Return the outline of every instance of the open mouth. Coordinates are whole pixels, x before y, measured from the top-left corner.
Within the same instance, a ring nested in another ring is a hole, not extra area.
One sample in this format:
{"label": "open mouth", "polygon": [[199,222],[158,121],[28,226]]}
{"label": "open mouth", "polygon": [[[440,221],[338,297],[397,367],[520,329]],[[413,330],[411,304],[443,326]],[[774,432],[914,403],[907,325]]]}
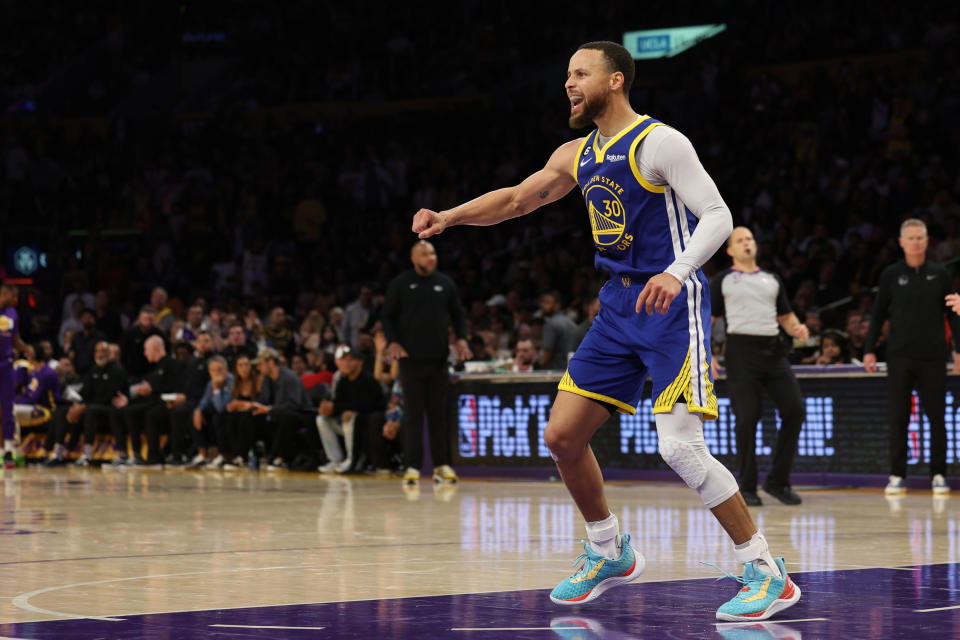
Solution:
{"label": "open mouth", "polygon": [[575,111],[583,104],[584,100],[583,96],[579,95],[570,95],[569,98],[571,106],[571,112]]}

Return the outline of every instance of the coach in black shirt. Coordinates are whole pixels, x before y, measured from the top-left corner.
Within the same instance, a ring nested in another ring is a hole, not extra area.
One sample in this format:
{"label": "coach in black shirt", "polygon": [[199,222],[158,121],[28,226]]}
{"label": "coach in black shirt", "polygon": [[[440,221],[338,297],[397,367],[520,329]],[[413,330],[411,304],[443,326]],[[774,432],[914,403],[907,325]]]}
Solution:
{"label": "coach in black shirt", "polygon": [[777,275],[761,269],[756,264],[757,247],[751,231],[744,227],[736,227],[728,240],[727,252],[734,261],[731,268],[715,276],[710,286],[713,317],[725,317],[727,335],[726,350],[726,370],[733,410],[736,417],[736,444],[738,453],[740,490],[745,502],[753,507],[763,504],[757,493],[756,426],[761,417],[762,405],[761,389],[765,389],[774,401],[781,418],[771,469],[763,485],[764,490],[785,504],[798,505],[802,500],[791,488],[789,478],[805,413],[805,409],[799,385],[789,363],[780,332],[781,326],[789,335],[802,339],[809,338],[809,332],[792,311],[782,281]]}
{"label": "coach in black shirt", "polygon": [[[877,358],[873,350],[885,320],[890,319],[890,332],[887,349],[890,438],[890,478],[885,493],[897,494],[905,492],[904,480],[907,468],[907,432],[911,409],[912,390],[915,385],[930,426],[930,472],[934,494],[949,493],[949,487],[946,482],[946,445],[945,410],[947,344],[944,320],[944,299],[952,290],[951,278],[944,265],[926,260],[928,239],[925,223],[918,219],[908,219],[901,224],[899,243],[904,252],[904,261],[888,266],[881,274],[864,348],[864,367],[871,373],[876,370]],[[960,360],[956,353],[960,322],[958,315],[950,313],[949,318],[955,349],[953,372],[960,373]]]}
{"label": "coach in black shirt", "polygon": [[466,332],[464,315],[453,279],[437,271],[437,254],[431,242],[419,241],[411,248],[411,259],[414,269],[395,277],[388,286],[382,313],[382,324],[388,343],[387,358],[400,358],[400,378],[404,392],[404,422],[406,466],[405,483],[416,484],[423,459],[422,427],[425,411],[428,422],[436,480],[455,482],[457,477],[449,466],[451,456],[445,416],[444,400],[448,385],[447,359],[449,352],[448,334],[451,323],[457,338],[456,344],[457,356],[461,361],[472,357],[465,339]]}

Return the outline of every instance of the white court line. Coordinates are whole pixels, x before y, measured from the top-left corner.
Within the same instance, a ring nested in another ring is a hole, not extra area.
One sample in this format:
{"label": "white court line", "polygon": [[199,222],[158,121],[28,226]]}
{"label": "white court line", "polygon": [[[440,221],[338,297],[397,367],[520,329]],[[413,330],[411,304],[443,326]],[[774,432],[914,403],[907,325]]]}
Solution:
{"label": "white court line", "polygon": [[955,605],[953,606],[949,606],[936,608],[924,609],[919,609],[913,611],[915,612],[923,613],[932,612],[960,609],[960,605]]}
{"label": "white court line", "polygon": [[539,630],[584,630],[584,628],[579,626],[564,626],[562,627],[510,627],[478,628],[451,628],[450,631],[463,631],[467,632],[480,631],[516,631]]}
{"label": "white court line", "polygon": [[[156,578],[175,577],[194,575],[202,575],[220,573],[232,573],[252,571],[260,571],[295,568],[299,567],[276,566],[278,567],[247,568],[210,571],[201,571],[167,574],[156,574],[77,583],[44,588],[19,595],[12,599],[12,604],[16,607],[36,613],[70,619],[87,619],[116,622],[124,619],[116,617],[106,617],[88,616],[45,609],[32,605],[28,602],[32,597],[46,593],[81,586],[88,586],[112,583]],[[141,615],[139,614],[124,614],[128,615]]]}
{"label": "white court line", "polygon": [[742,622],[733,622],[715,623],[715,627],[722,628],[735,627],[747,625],[766,624],[794,623],[816,621],[829,621],[829,618],[809,618],[807,619],[790,619],[784,620],[778,619],[759,621],[752,621],[746,620]]}
{"label": "white court line", "polygon": [[272,629],[295,630],[322,630],[326,627],[308,627],[286,626],[270,626],[248,625],[215,624],[214,624],[209,625],[209,627],[230,628],[261,629]]}

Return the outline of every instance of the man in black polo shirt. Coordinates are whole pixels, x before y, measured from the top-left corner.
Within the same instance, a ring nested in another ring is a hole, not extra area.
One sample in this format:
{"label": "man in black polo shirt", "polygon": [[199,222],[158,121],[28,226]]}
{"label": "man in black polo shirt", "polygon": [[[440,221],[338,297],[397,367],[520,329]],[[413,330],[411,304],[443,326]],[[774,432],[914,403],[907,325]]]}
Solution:
{"label": "man in black polo shirt", "polygon": [[[947,345],[944,318],[944,301],[952,289],[951,278],[944,265],[926,260],[928,240],[926,226],[920,219],[907,219],[901,225],[899,243],[904,252],[904,261],[888,266],[881,274],[864,348],[864,366],[868,373],[876,372],[877,358],[873,351],[885,319],[890,318],[890,334],[887,348],[889,420],[890,424],[890,477],[885,492],[892,495],[904,493],[907,464],[907,432],[911,410],[912,390],[916,385],[920,401],[928,417],[930,429],[930,464],[931,486],[935,494],[947,494],[950,489],[946,481],[946,447],[945,409]],[[960,318],[955,314],[948,314],[955,349],[953,372],[960,373],[960,358],[956,353],[960,328]]]}
{"label": "man in black polo shirt", "polygon": [[763,486],[764,490],[785,504],[798,505],[802,500],[791,488],[789,478],[805,413],[805,409],[798,382],[791,369],[780,333],[781,326],[790,336],[806,340],[809,336],[808,330],[792,311],[782,281],[777,275],[758,268],[756,261],[757,245],[750,230],[745,227],[736,227],[728,240],[727,252],[733,260],[732,266],[714,277],[710,287],[713,318],[724,316],[726,327],[726,370],[733,410],[736,417],[736,444],[738,453],[740,490],[745,502],[753,507],[763,504],[757,493],[756,432],[762,409],[761,389],[765,389],[774,401],[781,418],[771,469]]}

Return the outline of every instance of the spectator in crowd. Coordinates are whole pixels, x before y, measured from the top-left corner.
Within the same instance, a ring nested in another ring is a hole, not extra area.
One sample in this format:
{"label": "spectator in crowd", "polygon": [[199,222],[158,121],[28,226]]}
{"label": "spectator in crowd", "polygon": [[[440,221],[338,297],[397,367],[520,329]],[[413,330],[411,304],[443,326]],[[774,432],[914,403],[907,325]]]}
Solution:
{"label": "spectator in crowd", "polygon": [[[150,364],[145,355],[144,345],[147,339],[152,336],[158,336],[165,342],[164,334],[155,324],[156,311],[149,305],[141,308],[136,323],[126,331],[120,344],[120,348],[123,368],[132,379],[142,379],[151,368]],[[166,343],[163,350],[166,351]]]}
{"label": "spectator in crowd", "polygon": [[247,461],[253,466],[259,467],[259,459],[255,452],[254,442],[268,442],[267,424],[264,416],[254,414],[252,410],[255,399],[259,396],[262,386],[262,379],[260,373],[252,364],[252,359],[246,356],[241,356],[235,361],[231,400],[226,404],[227,417],[226,421],[227,435],[232,453],[240,452],[247,453],[251,456]]}
{"label": "spectator in crowd", "polygon": [[83,330],[81,317],[85,309],[83,298],[77,297],[73,299],[70,316],[63,319],[60,326],[58,343],[63,346],[64,350],[67,351],[71,342],[70,337]]}
{"label": "spectator in crowd", "polygon": [[864,345],[866,337],[866,331],[864,327],[870,320],[865,318],[860,310],[851,310],[846,314],[845,331],[849,339],[849,346],[851,358],[862,360],[864,353]]}
{"label": "spectator in crowd", "polygon": [[585,317],[577,326],[572,339],[571,346],[571,351],[576,351],[586,334],[600,310],[601,305],[598,297],[594,296],[585,305]]}
{"label": "spectator in crowd", "polygon": [[299,452],[319,450],[320,443],[313,421],[315,410],[311,405],[299,376],[279,363],[279,354],[276,349],[267,347],[261,349],[253,362],[261,374],[262,386],[257,399],[250,407],[254,415],[268,416],[274,431],[269,456],[268,470],[280,470],[289,468]]}
{"label": "spectator in crowd", "polygon": [[544,322],[541,345],[540,364],[540,369],[566,371],[568,355],[574,350],[574,341],[578,326],[564,313],[559,293],[554,291],[541,294],[539,304]]}
{"label": "spectator in crowd", "polygon": [[106,339],[106,335],[96,328],[96,320],[93,310],[88,308],[83,310],[80,317],[81,325],[81,330],[73,335],[69,350],[72,354],[75,368],[79,375],[83,375],[94,365],[94,351],[95,345]]}
{"label": "spectator in crowd", "polygon": [[163,330],[168,333],[176,316],[173,311],[168,305],[168,293],[165,288],[157,286],[152,290],[150,298],[150,305],[154,311],[154,323]]}
{"label": "spectator in crowd", "polygon": [[[226,361],[222,356],[214,355],[207,360],[209,378],[199,402],[193,407],[192,426],[196,434],[202,434],[205,428],[212,430],[217,446],[218,455],[211,463],[211,467],[231,470],[244,466],[249,447],[239,448],[243,445],[232,437],[232,431],[228,425],[229,414],[227,409],[233,399],[232,392],[235,383],[234,376],[229,372]],[[198,446],[198,457],[201,462],[206,460],[206,443],[212,438],[208,436],[196,435],[195,440]]]}
{"label": "spectator in crowd", "polygon": [[168,405],[170,412],[170,427],[171,435],[169,443],[170,453],[166,460],[167,464],[181,465],[186,462],[185,450],[186,444],[185,439],[190,438],[190,448],[198,451],[190,464],[199,466],[206,463],[204,452],[209,441],[216,437],[216,431],[212,429],[208,432],[192,429],[194,411],[201,399],[210,381],[208,370],[210,358],[215,355],[213,340],[209,332],[203,331],[197,337],[195,343],[195,354],[184,362],[179,382],[176,386],[176,396]]}
{"label": "spectator in crowd", "polygon": [[373,375],[376,358],[376,350],[372,335],[367,331],[362,329],[357,332],[356,339],[356,346],[352,347],[354,356],[362,360],[364,372],[371,376]]}
{"label": "spectator in crowd", "polygon": [[198,335],[202,332],[210,330],[209,322],[205,322],[203,314],[203,306],[195,304],[188,308],[187,313],[186,322],[182,332],[181,339],[191,343],[195,343]]}
{"label": "spectator in crowd", "polygon": [[94,364],[83,377],[78,399],[68,406],[58,408],[55,415],[53,431],[48,429],[46,450],[54,449],[54,456],[47,464],[54,467],[65,463],[65,442],[68,429],[72,429],[71,448],[76,444],[79,435],[77,427],[82,427],[83,439],[83,452],[75,464],[82,467],[91,466],[96,433],[105,426],[114,434],[124,432],[119,424],[121,417],[119,410],[114,405],[114,399],[126,391],[128,384],[126,373],[118,362],[110,359],[108,342],[101,340],[94,347]]}
{"label": "spectator in crowd", "polygon": [[241,323],[235,322],[229,326],[227,334],[227,344],[220,354],[227,360],[229,368],[234,370],[239,359],[243,357],[249,360],[253,359],[256,354],[256,350],[252,345],[248,344],[246,331]]}
{"label": "spectator in crowd", "polygon": [[41,426],[51,421],[57,404],[60,400],[61,394],[60,378],[43,358],[41,349],[35,344],[25,346],[24,353],[27,364],[24,383],[14,400],[14,418],[21,427]]}
{"label": "spectator in crowd", "polygon": [[268,346],[272,347],[280,353],[288,357],[292,354],[294,346],[294,339],[293,334],[287,325],[287,318],[285,310],[281,307],[274,307],[270,313],[267,326],[263,328],[263,334]]}
{"label": "spectator in crowd", "polygon": [[[194,350],[192,345],[189,343],[181,340],[174,342],[173,349],[173,356],[175,360],[185,363],[191,359]],[[173,326],[177,326],[175,322]]]}
{"label": "spectator in crowd", "polygon": [[348,305],[344,310],[343,329],[346,338],[345,342],[350,346],[355,349],[357,348],[357,334],[361,329],[366,327],[370,318],[373,305],[373,288],[366,284],[360,286],[358,298]]}
{"label": "spectator in crowd", "polygon": [[318,349],[307,354],[308,367],[308,371],[300,377],[308,393],[315,387],[319,385],[326,385],[329,389],[332,385],[333,377],[334,359],[332,354],[328,354]]}
{"label": "spectator in crowd", "polygon": [[465,339],[465,319],[455,284],[447,275],[437,272],[437,254],[431,242],[419,241],[411,248],[410,256],[414,269],[403,273],[393,279],[388,287],[382,315],[383,330],[388,341],[387,358],[400,360],[400,377],[405,393],[405,455],[408,461],[403,483],[410,485],[418,485],[423,458],[422,439],[424,412],[427,416],[435,481],[456,483],[458,479],[450,464],[449,435],[446,420],[445,397],[448,385],[447,357],[449,353],[448,337],[451,326],[456,336],[455,345],[459,361],[467,360],[472,356]]}
{"label": "spectator in crowd", "polygon": [[[339,375],[335,383],[332,400],[325,400],[319,405],[316,423],[328,463],[319,467],[321,473],[346,473],[356,464],[357,468],[362,468],[368,458],[366,453],[355,450],[359,441],[372,433],[371,428],[375,429],[378,436],[383,424],[384,393],[378,382],[371,376],[363,371],[363,362],[348,345],[341,345],[335,354],[335,362]],[[344,439],[346,451],[339,445],[339,436]]]}
{"label": "spectator in crowd", "polygon": [[332,325],[330,323],[324,327],[322,334],[322,338],[320,347],[324,352],[332,357],[333,354],[340,341],[337,333]]}
{"label": "spectator in crowd", "polygon": [[311,310],[301,325],[298,336],[298,347],[305,352],[311,351],[320,347],[323,335],[323,331],[326,324],[322,314],[316,310]]}
{"label": "spectator in crowd", "polygon": [[367,450],[370,457],[370,467],[378,474],[389,473],[398,468],[396,460],[402,464],[402,451],[400,433],[403,421],[403,396],[402,385],[399,379],[394,380],[379,439],[374,433],[367,440]]}
{"label": "spectator in crowd", "polygon": [[393,360],[388,363],[386,356],[387,341],[383,332],[379,331],[374,335],[373,340],[375,348],[375,355],[373,376],[380,383],[388,387],[392,385],[399,375],[399,360]]}
{"label": "spectator in crowd", "polygon": [[329,321],[328,326],[330,326],[336,335],[334,349],[338,344],[347,342],[347,335],[345,323],[345,313],[343,307],[335,306],[329,311]]}
{"label": "spectator in crowd", "polygon": [[[158,335],[151,335],[144,341],[143,348],[145,358],[152,367],[140,381],[130,386],[128,396],[117,396],[116,406],[122,409],[124,423],[129,434],[133,448],[132,463],[140,465],[160,465],[163,461],[160,450],[160,433],[168,429],[170,412],[167,404],[178,388],[182,374],[182,365],[167,354],[163,338]],[[126,462],[124,439],[117,437],[120,453],[115,462],[120,465]],[[146,457],[141,455],[141,436],[146,433],[147,443]]]}
{"label": "spectator in crowd", "polygon": [[[874,348],[885,320],[890,319],[890,336],[887,348],[888,392],[890,430],[890,477],[884,492],[891,495],[904,494],[908,452],[907,433],[912,404],[912,391],[915,386],[930,425],[930,473],[932,490],[936,495],[949,493],[946,462],[947,444],[945,417],[946,373],[945,362],[948,348],[944,320],[944,301],[952,291],[952,280],[943,264],[927,261],[928,236],[925,222],[912,217],[901,224],[899,242],[904,254],[904,260],[887,267],[882,273],[865,343],[863,361],[866,372],[873,373],[877,368],[877,358]],[[953,340],[953,374],[960,373],[960,317],[950,312],[948,318]]]}
{"label": "spectator in crowd", "polygon": [[512,372],[529,372],[535,370],[537,363],[537,352],[531,339],[517,340],[514,361],[512,368]]}
{"label": "spectator in crowd", "polygon": [[106,336],[109,341],[118,341],[122,336],[124,329],[124,319],[116,309],[112,299],[106,290],[101,289],[96,293],[95,304],[96,328]]}
{"label": "spectator in crowd", "polygon": [[289,366],[297,375],[302,377],[308,372],[305,357],[299,353],[295,353],[290,359]]}
{"label": "spectator in crowd", "polygon": [[819,365],[829,365],[850,363],[850,359],[846,350],[846,340],[841,332],[834,330],[829,330],[820,335],[820,348],[814,364]]}

